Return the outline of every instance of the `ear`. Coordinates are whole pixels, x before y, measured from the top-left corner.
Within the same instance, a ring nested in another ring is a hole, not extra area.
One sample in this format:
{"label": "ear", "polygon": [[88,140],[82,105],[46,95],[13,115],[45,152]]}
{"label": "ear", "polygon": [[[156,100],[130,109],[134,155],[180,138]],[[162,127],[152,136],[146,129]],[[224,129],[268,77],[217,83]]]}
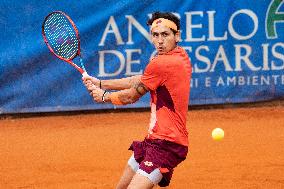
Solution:
{"label": "ear", "polygon": [[179,29],[175,35],[175,40],[177,44],[180,40],[180,31]]}

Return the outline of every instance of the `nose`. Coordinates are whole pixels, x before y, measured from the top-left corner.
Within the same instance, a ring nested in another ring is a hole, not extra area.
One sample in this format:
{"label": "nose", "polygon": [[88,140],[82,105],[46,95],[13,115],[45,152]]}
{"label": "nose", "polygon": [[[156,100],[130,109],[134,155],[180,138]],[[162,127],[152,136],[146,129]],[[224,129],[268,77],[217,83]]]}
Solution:
{"label": "nose", "polygon": [[160,35],[158,38],[158,42],[159,44],[163,44],[164,40],[162,36]]}

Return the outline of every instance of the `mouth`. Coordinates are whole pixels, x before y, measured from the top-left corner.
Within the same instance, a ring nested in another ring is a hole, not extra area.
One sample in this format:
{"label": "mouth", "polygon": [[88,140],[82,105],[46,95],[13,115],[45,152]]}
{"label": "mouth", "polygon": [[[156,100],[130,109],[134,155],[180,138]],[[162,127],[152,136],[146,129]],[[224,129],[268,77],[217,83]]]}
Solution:
{"label": "mouth", "polygon": [[162,47],[158,47],[157,50],[159,51],[163,51],[165,49]]}
{"label": "mouth", "polygon": [[157,47],[157,49],[156,49],[159,55],[160,54],[164,54],[166,50],[164,47],[160,46],[161,47]]}

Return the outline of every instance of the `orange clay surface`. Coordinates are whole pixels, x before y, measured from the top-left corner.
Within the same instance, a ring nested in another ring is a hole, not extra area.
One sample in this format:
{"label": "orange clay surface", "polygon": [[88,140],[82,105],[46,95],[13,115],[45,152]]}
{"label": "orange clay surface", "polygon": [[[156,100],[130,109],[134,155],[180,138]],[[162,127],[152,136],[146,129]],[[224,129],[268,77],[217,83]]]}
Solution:
{"label": "orange clay surface", "polygon": [[[131,153],[127,150],[132,140],[143,139],[147,130],[150,112],[145,110],[140,112],[130,112],[94,113],[70,115],[63,114],[55,115],[22,117],[5,117],[0,119],[0,189],[113,189],[117,183]],[[190,152],[187,159],[176,168],[170,187],[172,189],[277,189],[284,188],[284,106],[268,106],[266,107],[233,108],[202,110],[189,110],[187,126],[188,126],[190,143]],[[225,132],[225,138],[221,141],[212,141],[211,132],[215,127],[221,127]]]}

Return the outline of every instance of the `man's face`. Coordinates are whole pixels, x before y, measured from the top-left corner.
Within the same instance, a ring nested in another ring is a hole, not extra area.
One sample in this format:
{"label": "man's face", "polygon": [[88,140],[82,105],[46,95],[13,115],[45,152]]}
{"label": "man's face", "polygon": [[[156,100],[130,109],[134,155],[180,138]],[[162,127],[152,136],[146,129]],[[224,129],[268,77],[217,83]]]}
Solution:
{"label": "man's face", "polygon": [[151,34],[151,39],[159,55],[160,54],[164,54],[172,50],[176,47],[176,45],[179,40],[179,33],[178,31],[175,35],[171,29],[165,26],[161,25],[158,26],[152,29]]}

